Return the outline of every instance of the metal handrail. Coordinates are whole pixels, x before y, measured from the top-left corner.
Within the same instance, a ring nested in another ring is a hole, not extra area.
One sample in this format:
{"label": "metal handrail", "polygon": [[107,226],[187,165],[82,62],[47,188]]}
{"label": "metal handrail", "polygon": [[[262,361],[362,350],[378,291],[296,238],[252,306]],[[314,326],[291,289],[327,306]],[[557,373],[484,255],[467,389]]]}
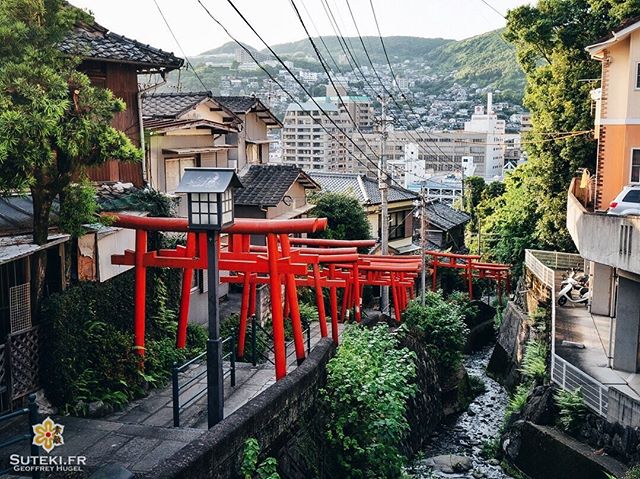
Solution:
{"label": "metal handrail", "polygon": [[[33,443],[34,432],[33,431],[33,426],[38,422],[38,413],[37,406],[35,402],[36,397],[34,393],[28,396],[28,406],[0,416],[0,423],[22,415],[28,415],[29,428],[29,432],[19,435],[14,436],[5,441],[0,444],[0,449],[4,448],[22,441],[29,440],[31,444],[30,448],[32,456],[39,456],[38,446]],[[31,473],[31,477],[35,479],[41,479],[40,471],[34,469]],[[7,468],[0,471],[0,475],[6,474],[11,472],[12,468]]]}
{"label": "metal handrail", "polygon": [[[206,394],[207,390],[207,385],[182,404],[180,402],[180,393],[207,374],[207,367],[181,384],[179,381],[179,374],[198,361],[201,361],[206,358],[206,351],[181,365],[174,362],[172,370],[172,391],[173,423],[174,427],[180,427],[180,413]],[[221,341],[223,349],[225,344],[229,344],[229,352],[222,356],[223,361],[228,359],[230,363],[230,368],[223,372],[223,378],[230,377],[231,387],[235,387],[236,383],[236,351],[235,353],[236,342],[235,337],[232,335]]]}
{"label": "metal handrail", "polygon": [[[273,360],[268,356],[257,350],[257,334],[258,330],[262,331],[270,340],[267,345],[267,350],[274,354],[275,354],[273,343],[273,335],[257,322],[257,318],[252,315],[251,322],[252,357],[252,362],[253,366],[257,366],[257,360],[258,356],[271,363],[274,364]],[[307,353],[309,353],[311,349],[311,323],[303,320],[303,331],[306,335],[306,339]],[[285,343],[285,351],[296,342],[292,340]],[[289,352],[286,356],[287,358],[295,353],[295,349]]]}

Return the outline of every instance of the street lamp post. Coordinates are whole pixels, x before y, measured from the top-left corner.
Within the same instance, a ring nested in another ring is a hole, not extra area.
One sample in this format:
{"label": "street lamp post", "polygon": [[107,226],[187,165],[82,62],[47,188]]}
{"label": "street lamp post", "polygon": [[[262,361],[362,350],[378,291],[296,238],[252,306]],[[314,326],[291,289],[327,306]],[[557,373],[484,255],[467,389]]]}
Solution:
{"label": "street lamp post", "polygon": [[220,334],[218,296],[219,280],[218,253],[219,234],[222,228],[234,224],[234,188],[243,187],[233,169],[209,168],[186,168],[176,192],[187,194],[189,228],[195,230],[205,230],[207,235],[208,299],[208,325],[209,337],[207,343],[207,381],[208,427],[210,428],[222,420],[224,416],[222,346]]}

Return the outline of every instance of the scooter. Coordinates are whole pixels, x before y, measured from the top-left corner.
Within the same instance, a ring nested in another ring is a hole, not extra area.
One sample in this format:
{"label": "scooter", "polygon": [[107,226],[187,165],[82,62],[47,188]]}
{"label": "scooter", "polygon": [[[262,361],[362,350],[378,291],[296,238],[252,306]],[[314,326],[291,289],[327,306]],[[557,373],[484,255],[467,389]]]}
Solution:
{"label": "scooter", "polygon": [[[569,302],[577,304],[584,304],[586,305],[590,297],[590,290],[586,282],[581,283],[572,277],[569,277],[562,282],[562,288],[557,294],[558,298],[557,301],[560,306],[563,306]],[[573,298],[573,291],[575,288],[578,292],[578,298]]]}

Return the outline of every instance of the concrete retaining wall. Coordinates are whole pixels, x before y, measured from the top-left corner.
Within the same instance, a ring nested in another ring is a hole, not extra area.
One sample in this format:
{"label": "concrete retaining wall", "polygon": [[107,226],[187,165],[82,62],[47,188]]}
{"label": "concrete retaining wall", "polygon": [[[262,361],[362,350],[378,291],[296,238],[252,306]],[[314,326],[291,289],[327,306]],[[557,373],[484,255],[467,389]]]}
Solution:
{"label": "concrete retaining wall", "polygon": [[278,453],[297,432],[297,423],[303,419],[316,414],[316,401],[319,389],[326,383],[326,364],[336,351],[331,339],[323,339],[315,347],[304,363],[284,378],[250,401],[213,428],[143,477],[150,479],[162,479],[175,478],[186,479],[238,478],[246,439],[253,437],[258,440],[265,455],[274,455],[278,457]]}

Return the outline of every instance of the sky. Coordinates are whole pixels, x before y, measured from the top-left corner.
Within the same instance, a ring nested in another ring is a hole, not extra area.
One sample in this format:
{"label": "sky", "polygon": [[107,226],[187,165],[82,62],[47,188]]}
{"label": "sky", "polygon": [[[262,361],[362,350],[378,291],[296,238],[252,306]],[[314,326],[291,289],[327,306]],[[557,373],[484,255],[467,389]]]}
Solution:
{"label": "sky", "polygon": [[[403,35],[436,38],[463,39],[504,26],[506,20],[492,9],[504,14],[511,8],[532,2],[528,0],[462,0],[372,0],[383,36]],[[92,11],[98,23],[115,32],[182,56],[180,48],[172,37],[153,0],[69,0],[73,5]],[[196,0],[156,0],[186,55],[193,56],[231,40],[210,18]],[[270,45],[305,39],[304,31],[296,16],[289,0],[233,0],[237,7]],[[264,47],[225,0],[201,0],[214,15],[240,40],[260,49]],[[312,36],[335,34],[320,0],[294,0]],[[361,34],[378,36],[371,10],[370,0],[349,0]],[[356,32],[345,0],[327,0],[345,36],[354,36]]]}

